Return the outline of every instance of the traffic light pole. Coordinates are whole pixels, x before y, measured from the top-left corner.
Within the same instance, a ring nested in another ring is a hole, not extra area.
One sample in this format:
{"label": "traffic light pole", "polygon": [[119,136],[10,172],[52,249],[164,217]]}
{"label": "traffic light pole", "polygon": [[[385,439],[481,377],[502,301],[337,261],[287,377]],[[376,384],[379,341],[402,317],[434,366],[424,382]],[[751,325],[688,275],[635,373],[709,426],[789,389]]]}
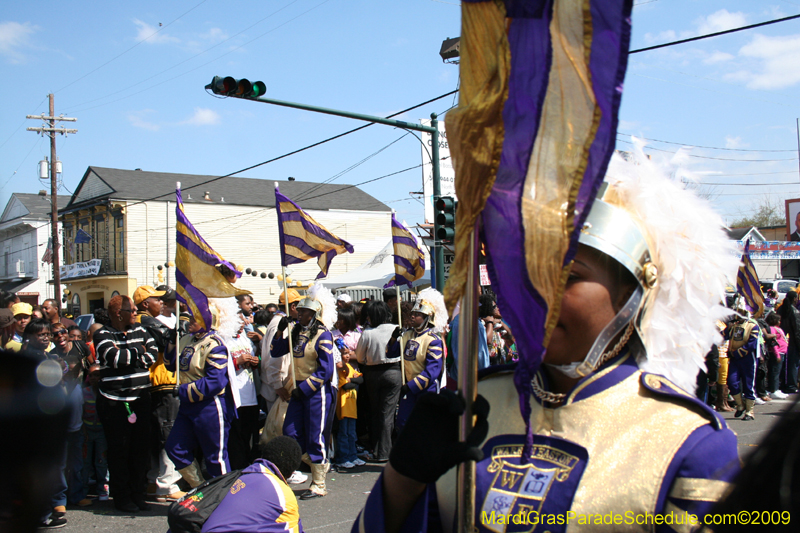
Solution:
{"label": "traffic light pole", "polygon": [[[262,96],[256,97],[230,96],[247,100],[331,115],[391,126],[403,129],[424,132],[432,135],[432,149],[431,153],[432,165],[433,189],[434,199],[441,194],[439,159],[439,141],[438,122],[436,113],[431,114],[431,126],[357,113],[273,99]],[[443,279],[444,275],[444,251],[441,243],[436,240],[437,225],[434,229],[434,261],[435,265],[434,282],[434,288],[441,291],[444,287]],[[212,88],[210,84],[207,88]]]}

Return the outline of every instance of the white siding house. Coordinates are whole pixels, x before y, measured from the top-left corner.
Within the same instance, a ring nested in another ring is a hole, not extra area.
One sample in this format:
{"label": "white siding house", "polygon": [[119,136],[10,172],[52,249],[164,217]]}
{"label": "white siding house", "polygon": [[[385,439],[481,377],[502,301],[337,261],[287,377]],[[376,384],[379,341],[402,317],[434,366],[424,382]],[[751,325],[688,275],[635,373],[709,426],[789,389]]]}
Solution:
{"label": "white siding house", "polygon": [[[226,259],[258,275],[245,274],[237,285],[252,291],[256,302],[263,303],[276,302],[281,289],[277,278],[261,277],[262,273],[281,274],[279,243],[273,181],[242,178],[225,178],[202,185],[215,177],[89,167],[69,204],[61,210],[67,245],[65,263],[85,262],[94,259],[101,259],[99,274],[62,280],[73,296],[74,312],[89,313],[97,306],[105,305],[115,292],[131,294],[137,285],[174,285],[175,224],[175,182],[181,182],[185,213],[202,237]],[[352,244],[356,252],[337,256],[332,262],[329,277],[344,273],[368,260],[384,247],[391,238],[391,209],[354,186],[282,181],[281,192],[295,201],[311,216],[331,232]],[[319,272],[316,260],[290,267],[292,280],[305,285],[314,280]],[[78,227],[92,236],[90,244],[73,245]]]}
{"label": "white siding house", "polygon": [[[53,297],[52,276],[52,266],[40,260],[45,253],[51,232],[50,219],[51,204],[49,196],[23,193],[13,193],[6,206],[0,219],[0,285],[3,289],[18,294],[22,300],[34,305],[41,304],[45,299]],[[59,197],[59,201],[66,204],[68,197]]]}

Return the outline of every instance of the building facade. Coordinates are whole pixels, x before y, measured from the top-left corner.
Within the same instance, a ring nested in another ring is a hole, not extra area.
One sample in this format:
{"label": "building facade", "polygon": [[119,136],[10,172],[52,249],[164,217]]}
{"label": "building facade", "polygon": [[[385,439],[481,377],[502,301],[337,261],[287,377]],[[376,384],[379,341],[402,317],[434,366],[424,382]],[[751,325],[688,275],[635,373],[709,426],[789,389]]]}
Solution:
{"label": "building facade", "polygon": [[[282,289],[276,277],[281,271],[277,217],[274,198],[274,182],[259,179],[189,175],[89,167],[68,204],[60,211],[65,245],[62,284],[67,288],[69,309],[75,315],[89,313],[99,307],[105,307],[112,296],[118,293],[132,295],[137,285],[174,285],[175,225],[175,182],[181,182],[185,213],[205,240],[226,259],[250,271],[236,284],[253,292],[254,299],[261,304],[276,302]],[[338,275],[358,266],[381,250],[391,237],[391,209],[355,186],[283,181],[279,189],[330,231],[353,245],[356,252],[335,257],[328,276]],[[304,286],[316,279],[319,269],[314,260],[291,267],[292,284]]]}
{"label": "building facade", "polygon": [[[52,264],[43,261],[51,234],[51,198],[46,194],[12,193],[0,219],[0,250],[2,257],[0,264],[0,288],[18,294],[21,300],[34,305],[40,305],[45,299],[53,298],[52,271]],[[58,197],[58,202],[66,204],[70,197]]]}

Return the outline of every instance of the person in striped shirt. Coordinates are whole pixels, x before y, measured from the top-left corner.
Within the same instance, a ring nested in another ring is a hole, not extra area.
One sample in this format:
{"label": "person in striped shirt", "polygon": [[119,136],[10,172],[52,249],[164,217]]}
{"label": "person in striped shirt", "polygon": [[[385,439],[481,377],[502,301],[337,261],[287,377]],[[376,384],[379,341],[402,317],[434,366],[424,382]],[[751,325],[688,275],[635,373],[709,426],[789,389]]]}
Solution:
{"label": "person in striped shirt", "polygon": [[110,300],[108,306],[111,325],[105,326],[94,334],[94,338],[97,360],[102,367],[97,404],[97,411],[105,432],[108,448],[108,464],[110,476],[110,486],[116,509],[126,512],[135,512],[150,508],[145,501],[146,491],[146,474],[149,467],[150,411],[150,381],[148,369],[155,363],[158,353],[156,343],[148,331],[136,322],[136,307],[129,296],[117,295]]}

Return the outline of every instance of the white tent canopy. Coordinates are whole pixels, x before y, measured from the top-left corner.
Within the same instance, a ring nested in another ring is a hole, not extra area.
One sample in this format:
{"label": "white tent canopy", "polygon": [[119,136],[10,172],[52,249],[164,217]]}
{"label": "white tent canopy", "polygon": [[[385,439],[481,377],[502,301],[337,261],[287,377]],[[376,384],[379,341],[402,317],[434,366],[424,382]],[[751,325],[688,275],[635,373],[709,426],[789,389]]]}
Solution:
{"label": "white tent canopy", "polygon": [[[394,267],[393,244],[391,240],[385,247],[368,261],[356,268],[344,274],[326,279],[316,281],[331,290],[344,287],[362,287],[383,288],[394,276]],[[418,280],[413,283],[413,287],[431,285],[430,269],[426,269],[425,274]],[[429,258],[426,253],[426,265],[429,265]]]}

